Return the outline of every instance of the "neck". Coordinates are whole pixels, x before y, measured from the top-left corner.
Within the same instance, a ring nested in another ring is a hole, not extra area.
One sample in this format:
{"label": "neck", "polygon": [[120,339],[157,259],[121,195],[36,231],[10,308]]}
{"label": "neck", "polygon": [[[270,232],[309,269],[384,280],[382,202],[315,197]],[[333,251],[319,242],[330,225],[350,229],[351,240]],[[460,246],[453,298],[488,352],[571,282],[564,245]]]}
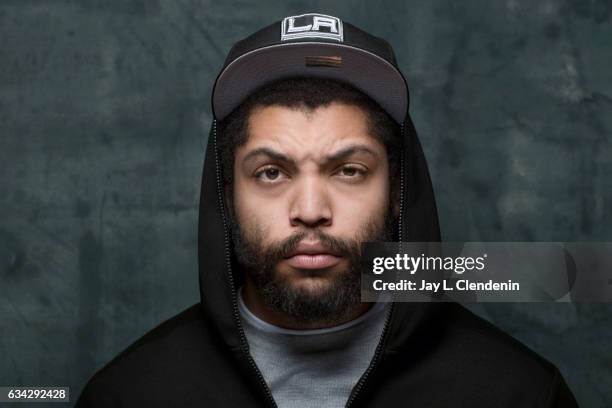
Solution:
{"label": "neck", "polygon": [[251,313],[260,319],[275,326],[287,329],[302,330],[322,329],[337,326],[357,318],[369,310],[373,305],[373,303],[359,303],[336,319],[321,321],[307,321],[309,322],[298,321],[293,317],[272,308],[266,305],[261,295],[255,287],[252,281],[247,276],[242,292],[243,301]]}

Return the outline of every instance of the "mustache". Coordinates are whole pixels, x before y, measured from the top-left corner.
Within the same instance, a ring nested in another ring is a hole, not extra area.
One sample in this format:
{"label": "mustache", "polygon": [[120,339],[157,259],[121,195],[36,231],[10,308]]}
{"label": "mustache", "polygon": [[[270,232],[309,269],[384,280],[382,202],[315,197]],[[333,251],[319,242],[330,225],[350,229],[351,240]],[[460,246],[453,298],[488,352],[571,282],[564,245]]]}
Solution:
{"label": "mustache", "polygon": [[270,259],[279,260],[288,257],[305,238],[309,238],[320,242],[321,246],[328,251],[340,253],[344,256],[354,256],[356,251],[360,251],[359,242],[336,238],[319,230],[316,230],[308,232],[304,231],[298,232],[287,238],[271,246],[268,255]]}

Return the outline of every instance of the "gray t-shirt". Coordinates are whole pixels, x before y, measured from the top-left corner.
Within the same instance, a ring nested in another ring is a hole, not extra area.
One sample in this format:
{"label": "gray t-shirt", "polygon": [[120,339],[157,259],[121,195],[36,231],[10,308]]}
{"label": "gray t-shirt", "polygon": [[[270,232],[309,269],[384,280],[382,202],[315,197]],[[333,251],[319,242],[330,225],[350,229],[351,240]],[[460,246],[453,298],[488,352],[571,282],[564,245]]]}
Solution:
{"label": "gray t-shirt", "polygon": [[250,348],[250,352],[266,381],[279,408],[309,408],[344,407],[352,389],[369,365],[379,341],[389,303],[377,303],[368,311],[356,319],[335,327],[311,330],[294,330],[277,327],[258,318],[248,310],[242,299],[242,290],[239,290],[239,307],[245,332]]}

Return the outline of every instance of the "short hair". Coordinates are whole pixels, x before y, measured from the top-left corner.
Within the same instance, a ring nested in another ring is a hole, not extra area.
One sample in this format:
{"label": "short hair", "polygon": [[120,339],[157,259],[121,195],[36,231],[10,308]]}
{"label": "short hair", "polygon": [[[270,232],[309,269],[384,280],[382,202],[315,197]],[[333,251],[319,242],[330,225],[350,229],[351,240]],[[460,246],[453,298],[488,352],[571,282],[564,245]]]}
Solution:
{"label": "short hair", "polygon": [[318,78],[291,78],[276,81],[257,90],[218,124],[219,137],[217,141],[220,150],[223,173],[223,183],[231,186],[233,182],[234,158],[236,148],[246,143],[248,139],[248,121],[251,113],[257,108],[277,105],[290,108],[312,110],[337,102],[359,107],[366,113],[369,131],[372,135],[385,146],[388,159],[390,182],[397,176],[401,146],[400,126],[374,101],[369,97],[349,84],[335,80]]}

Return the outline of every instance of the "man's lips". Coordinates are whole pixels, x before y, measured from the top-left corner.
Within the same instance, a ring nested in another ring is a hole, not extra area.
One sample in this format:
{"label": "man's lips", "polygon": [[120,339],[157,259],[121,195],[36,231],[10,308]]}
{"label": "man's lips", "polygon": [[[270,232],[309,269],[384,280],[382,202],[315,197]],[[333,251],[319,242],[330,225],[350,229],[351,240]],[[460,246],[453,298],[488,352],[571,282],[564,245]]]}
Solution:
{"label": "man's lips", "polygon": [[337,264],[341,259],[341,257],[336,256],[328,254],[300,254],[287,258],[287,263],[291,266],[295,268],[304,269],[319,269],[328,268],[333,266]]}
{"label": "man's lips", "polygon": [[341,261],[341,254],[325,247],[319,242],[314,242],[302,241],[286,258],[288,264],[294,268],[305,269],[319,269],[332,267]]}

